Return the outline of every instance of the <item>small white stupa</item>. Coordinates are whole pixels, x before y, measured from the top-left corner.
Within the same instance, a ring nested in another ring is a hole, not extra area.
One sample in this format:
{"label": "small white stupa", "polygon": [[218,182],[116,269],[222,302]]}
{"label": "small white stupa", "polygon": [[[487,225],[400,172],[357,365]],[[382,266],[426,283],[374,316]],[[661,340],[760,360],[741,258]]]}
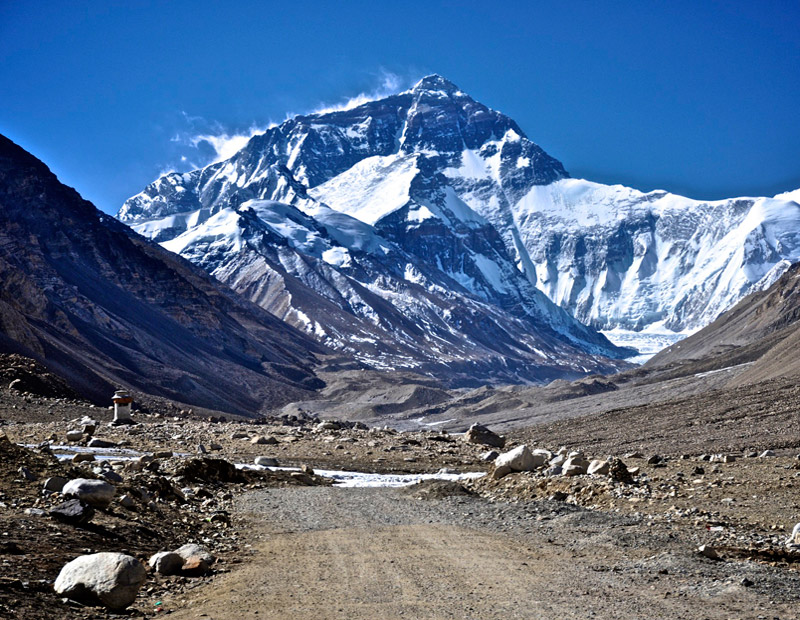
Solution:
{"label": "small white stupa", "polygon": [[114,404],[114,418],[112,422],[113,425],[134,424],[131,415],[131,408],[133,399],[128,391],[123,389],[118,389],[113,395],[112,400]]}

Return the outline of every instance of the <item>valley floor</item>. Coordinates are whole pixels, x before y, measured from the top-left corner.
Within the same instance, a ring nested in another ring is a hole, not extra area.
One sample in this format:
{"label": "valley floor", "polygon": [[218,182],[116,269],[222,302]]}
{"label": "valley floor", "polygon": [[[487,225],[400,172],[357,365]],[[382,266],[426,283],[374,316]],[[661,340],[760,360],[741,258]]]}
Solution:
{"label": "valley floor", "polygon": [[[269,456],[286,466],[393,473],[434,472],[444,467],[463,472],[489,469],[479,455],[487,449],[430,428],[408,432],[319,424],[310,420],[292,423],[208,422],[152,406],[135,427],[108,427],[111,411],[71,401],[0,391],[0,416],[7,421],[3,429],[14,444],[33,445],[52,440],[55,453],[77,451],[85,441],[62,448],[66,433],[85,414],[101,422],[95,435],[133,452],[113,455],[125,490],[142,485],[158,490],[171,483],[194,488],[183,502],[159,497],[155,509],[142,505],[130,510],[116,504],[96,516],[96,526],[80,527],[54,523],[45,513],[59,498],[41,494],[42,480],[58,470],[46,453],[28,452],[24,462],[40,479],[27,482],[10,456],[0,463],[0,567],[0,617],[31,618],[107,618],[106,611],[63,603],[49,588],[61,565],[84,552],[126,550],[145,562],[151,553],[187,542],[202,542],[220,557],[211,575],[199,578],[152,575],[124,617],[227,618],[564,618],[800,618],[800,553],[784,545],[794,524],[800,520],[800,433],[796,413],[800,387],[787,380],[723,390],[723,371],[642,387],[652,404],[610,408],[609,402],[626,403],[625,390],[552,403],[573,409],[573,415],[508,433],[507,449],[524,442],[534,447],[581,449],[591,458],[615,455],[637,471],[630,485],[604,476],[546,477],[533,471],[460,483],[433,481],[399,489],[330,487],[323,481],[276,471],[233,484],[218,480],[188,482],[173,477],[181,464],[197,456],[201,444],[209,455],[235,463],[252,463],[256,456]],[[137,454],[163,452],[158,467],[136,468]],[[698,376],[707,390],[679,388]],[[716,550],[718,560],[697,553],[703,543]],[[665,387],[673,397],[659,402],[655,394]],[[93,476],[91,462],[74,468]],[[775,457],[756,456],[771,447]]]}

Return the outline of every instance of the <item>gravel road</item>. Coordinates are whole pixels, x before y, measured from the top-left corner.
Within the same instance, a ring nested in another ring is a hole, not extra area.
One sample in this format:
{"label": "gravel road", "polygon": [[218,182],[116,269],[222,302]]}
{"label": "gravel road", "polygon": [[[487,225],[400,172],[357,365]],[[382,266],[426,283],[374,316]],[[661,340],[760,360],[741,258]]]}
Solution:
{"label": "gravel road", "polygon": [[241,498],[237,516],[252,547],[233,570],[184,598],[165,601],[174,618],[261,619],[492,618],[797,618],[800,578],[796,572],[751,562],[711,560],[697,555],[678,532],[648,525],[642,517],[591,511],[553,501],[537,501],[522,504],[492,503],[469,495],[420,500],[425,487],[405,489],[349,489],[317,487],[258,490]]}

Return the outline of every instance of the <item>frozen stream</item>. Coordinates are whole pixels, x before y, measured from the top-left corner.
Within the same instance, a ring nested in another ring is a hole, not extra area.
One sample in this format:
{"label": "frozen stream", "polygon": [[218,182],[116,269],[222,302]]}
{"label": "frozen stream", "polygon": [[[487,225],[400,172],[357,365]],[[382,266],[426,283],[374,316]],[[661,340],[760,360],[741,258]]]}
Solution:
{"label": "frozen stream", "polygon": [[[315,469],[315,473],[321,476],[333,479],[336,486],[348,488],[373,487],[399,487],[408,486],[424,480],[444,480],[453,481],[480,478],[486,474],[482,472],[458,473],[403,474],[382,474],[359,472]],[[107,460],[123,461],[136,459],[145,453],[134,450],[118,448],[90,448],[82,446],[62,445],[50,445],[51,449],[59,460],[68,460],[78,453],[94,455],[95,459],[100,461]],[[283,471],[300,471],[300,468],[284,467],[264,467],[237,462],[236,467],[240,469]],[[35,448],[35,445],[25,445],[29,448]],[[176,454],[176,456],[186,456],[186,454]]]}

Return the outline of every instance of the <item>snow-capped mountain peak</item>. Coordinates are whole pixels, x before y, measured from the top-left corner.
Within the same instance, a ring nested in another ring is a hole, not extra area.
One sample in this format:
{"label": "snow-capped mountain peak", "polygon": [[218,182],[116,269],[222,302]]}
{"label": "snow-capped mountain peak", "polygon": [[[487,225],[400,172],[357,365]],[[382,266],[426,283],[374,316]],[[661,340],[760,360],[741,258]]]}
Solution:
{"label": "snow-capped mountain peak", "polygon": [[[118,216],[149,237],[171,245],[277,314],[295,317],[309,332],[324,333],[339,348],[357,351],[340,319],[334,326],[298,300],[316,295],[371,326],[356,337],[385,340],[392,362],[371,351],[370,363],[432,365],[441,347],[429,345],[434,333],[472,360],[516,360],[526,368],[509,374],[540,379],[543,366],[564,364],[569,370],[598,368],[585,354],[622,355],[603,338],[572,317],[600,328],[642,329],[655,324],[678,330],[700,327],[762,282],[771,281],[800,256],[800,216],[793,192],[770,199],[736,199],[710,202],[696,201],[660,191],[648,193],[571,178],[561,163],[532,142],[512,119],[476,101],[444,77],[430,74],[406,91],[349,109],[298,116],[255,136],[232,158],[193,172],[164,176],[127,201]],[[495,326],[484,330],[497,336],[490,343],[483,340],[464,323],[463,310],[469,306],[470,322]],[[248,217],[261,221],[262,231],[251,221],[246,233],[214,234],[213,227],[241,228]],[[190,235],[196,227],[204,227],[199,237]]]}
{"label": "snow-capped mountain peak", "polygon": [[411,92],[415,93],[419,93],[423,91],[440,91],[449,94],[463,94],[455,84],[442,76],[438,74],[431,74],[422,78],[412,87]]}

